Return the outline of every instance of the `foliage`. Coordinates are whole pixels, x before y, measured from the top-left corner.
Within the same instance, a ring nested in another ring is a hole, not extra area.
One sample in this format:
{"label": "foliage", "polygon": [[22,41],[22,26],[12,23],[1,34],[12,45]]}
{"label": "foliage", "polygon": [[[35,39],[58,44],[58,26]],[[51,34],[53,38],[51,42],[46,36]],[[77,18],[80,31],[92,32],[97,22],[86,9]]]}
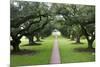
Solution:
{"label": "foliage", "polygon": [[[73,38],[77,40],[77,42],[80,42],[80,38],[83,34],[85,36],[88,42],[89,47],[92,48],[92,43],[95,39],[95,6],[89,5],[91,6],[83,5],[66,4],[47,3],[39,2],[17,1],[15,1],[11,3],[11,35],[13,44],[14,46],[15,42],[18,42],[18,44],[20,43],[20,39],[23,35],[27,37],[28,36],[32,37],[32,38],[29,38],[29,40],[33,38],[34,37],[31,36],[36,36],[38,40],[41,37],[48,36],[50,35],[53,29],[57,29],[60,30],[63,36],[67,36],[69,39],[71,35],[72,37]],[[89,38],[90,36],[91,38],[91,39]]]}

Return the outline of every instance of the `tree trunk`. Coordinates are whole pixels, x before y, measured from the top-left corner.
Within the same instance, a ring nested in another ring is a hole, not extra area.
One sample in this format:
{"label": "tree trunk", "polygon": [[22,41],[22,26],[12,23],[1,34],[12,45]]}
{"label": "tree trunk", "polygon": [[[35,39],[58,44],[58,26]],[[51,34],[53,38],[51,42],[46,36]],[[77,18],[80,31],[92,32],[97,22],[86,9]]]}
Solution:
{"label": "tree trunk", "polygon": [[78,34],[76,37],[76,43],[80,43],[80,36]]}
{"label": "tree trunk", "polygon": [[35,44],[34,40],[33,39],[33,35],[29,35],[25,36],[29,39],[29,45],[31,45]]}
{"label": "tree trunk", "polygon": [[10,42],[12,43],[11,44],[13,47],[13,51],[16,52],[20,51],[19,44],[20,44],[20,40],[14,40]]}
{"label": "tree trunk", "polygon": [[70,35],[67,35],[67,38],[70,39]]}
{"label": "tree trunk", "polygon": [[41,39],[44,39],[44,36],[41,36]]}
{"label": "tree trunk", "polygon": [[33,40],[33,36],[28,36],[29,41],[29,45],[31,45],[35,43]]}
{"label": "tree trunk", "polygon": [[38,32],[36,35],[37,40],[35,41],[40,41],[40,36]]}
{"label": "tree trunk", "polygon": [[13,45],[13,51],[16,52],[20,51],[19,45]]}
{"label": "tree trunk", "polygon": [[[85,27],[81,25],[82,31],[86,38],[88,43],[88,49],[92,49],[94,47],[92,46],[95,39],[95,32],[94,35],[92,31],[92,33],[89,34],[86,29]],[[93,35],[89,35],[91,34]],[[89,38],[90,37],[92,38]]]}
{"label": "tree trunk", "polygon": [[71,40],[74,40],[74,35],[71,35]]}
{"label": "tree trunk", "polygon": [[93,41],[95,40],[88,40],[88,49],[93,49],[93,45],[92,47],[93,44]]}

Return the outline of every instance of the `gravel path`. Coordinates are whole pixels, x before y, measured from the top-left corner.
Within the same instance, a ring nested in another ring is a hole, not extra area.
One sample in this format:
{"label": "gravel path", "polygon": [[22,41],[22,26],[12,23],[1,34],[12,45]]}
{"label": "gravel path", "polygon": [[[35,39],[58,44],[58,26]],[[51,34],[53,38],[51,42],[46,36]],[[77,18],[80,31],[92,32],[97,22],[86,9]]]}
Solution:
{"label": "gravel path", "polygon": [[50,63],[53,64],[60,64],[60,57],[59,50],[57,37],[55,37],[55,39],[53,47],[51,59]]}

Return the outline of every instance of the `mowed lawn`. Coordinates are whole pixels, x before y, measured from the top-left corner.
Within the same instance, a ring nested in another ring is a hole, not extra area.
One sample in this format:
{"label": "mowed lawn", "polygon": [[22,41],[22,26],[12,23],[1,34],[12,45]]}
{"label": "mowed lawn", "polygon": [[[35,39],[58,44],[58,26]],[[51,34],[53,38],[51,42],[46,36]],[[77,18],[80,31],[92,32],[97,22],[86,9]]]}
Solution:
{"label": "mowed lawn", "polygon": [[[28,45],[28,40],[24,38],[25,39],[21,39],[22,41],[22,43],[20,45],[20,49],[22,50],[24,49],[33,51],[34,54],[30,55],[31,54],[27,55],[29,54],[25,55],[11,55],[11,67],[20,66],[36,65],[49,64],[50,62],[52,51],[53,46],[54,42],[54,37],[52,36],[49,37],[42,40],[41,45],[26,46],[22,46],[26,44]],[[90,62],[95,61],[95,53],[93,52],[86,51],[87,45],[87,41],[85,39],[81,39],[82,44],[75,44],[75,41],[72,41],[69,39],[61,37],[58,37],[59,51],[60,53],[61,63],[70,63],[85,62]],[[95,43],[93,46],[95,47]]]}
{"label": "mowed lawn", "polygon": [[[35,65],[39,64],[37,65],[43,64],[48,64],[50,62],[52,49],[53,45],[54,39],[51,35],[50,37],[43,39],[41,43],[43,45],[39,45],[27,46],[22,46],[23,45],[28,43],[28,40],[26,39],[22,39],[22,43],[19,45],[21,45],[20,47],[22,51],[24,49],[33,51],[34,54],[32,55],[11,55],[11,67],[20,66],[34,65]],[[35,50],[35,54],[34,52]]]}
{"label": "mowed lawn", "polygon": [[[61,37],[58,38],[59,44],[60,53],[61,59],[61,63],[71,63],[84,62],[90,62],[95,61],[95,53],[94,52],[90,52],[86,50],[87,46],[87,41],[85,39],[81,39],[81,42],[84,44],[75,44],[75,41],[72,41],[69,39]],[[94,44],[93,46],[95,46]]]}

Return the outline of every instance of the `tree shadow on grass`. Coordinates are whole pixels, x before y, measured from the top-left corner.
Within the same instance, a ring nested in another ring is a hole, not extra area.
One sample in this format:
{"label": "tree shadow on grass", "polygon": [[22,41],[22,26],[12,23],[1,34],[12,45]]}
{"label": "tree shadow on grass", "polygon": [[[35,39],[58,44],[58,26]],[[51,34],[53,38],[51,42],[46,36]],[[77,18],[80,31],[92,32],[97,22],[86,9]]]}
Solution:
{"label": "tree shadow on grass", "polygon": [[38,41],[35,42],[45,42],[42,40]]}
{"label": "tree shadow on grass", "polygon": [[74,51],[79,52],[95,52],[95,48],[90,49],[86,48],[74,48]]}
{"label": "tree shadow on grass", "polygon": [[74,42],[70,44],[77,45],[81,45],[85,43],[82,42],[78,43]]}
{"label": "tree shadow on grass", "polygon": [[11,55],[19,55],[30,56],[37,55],[35,54],[39,53],[39,51],[33,50],[21,49],[23,50],[21,50],[17,52],[11,51]]}
{"label": "tree shadow on grass", "polygon": [[41,43],[37,43],[35,44],[24,44],[19,46],[36,46],[43,45]]}

